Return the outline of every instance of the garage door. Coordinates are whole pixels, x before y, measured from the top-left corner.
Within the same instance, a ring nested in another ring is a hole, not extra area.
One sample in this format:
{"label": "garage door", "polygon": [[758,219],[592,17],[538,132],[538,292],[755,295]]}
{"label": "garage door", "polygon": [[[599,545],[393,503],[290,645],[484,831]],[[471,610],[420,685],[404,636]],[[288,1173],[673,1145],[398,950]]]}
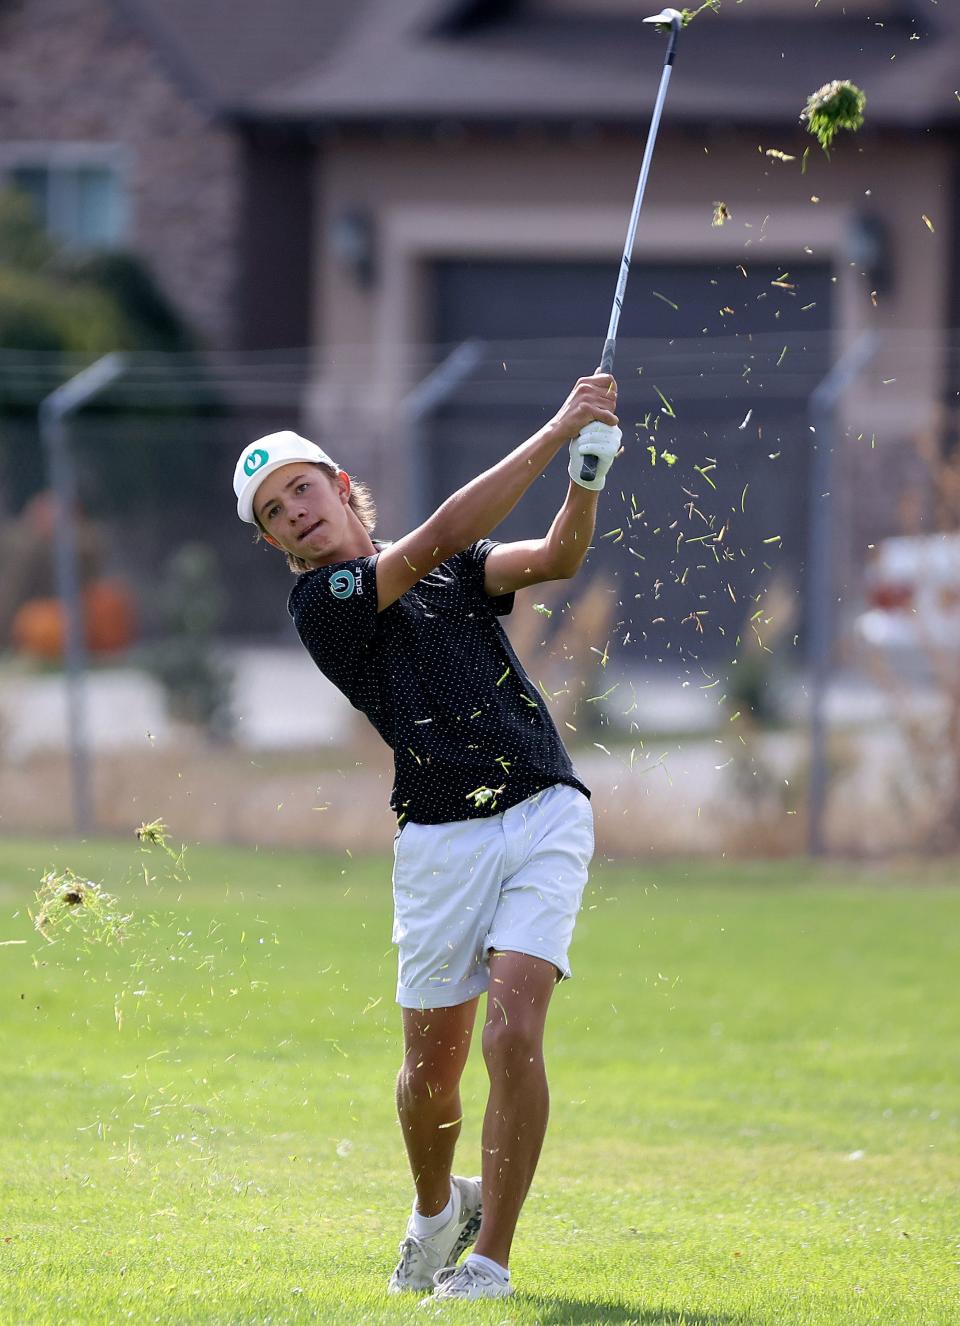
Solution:
{"label": "garage door", "polygon": [[[832,282],[826,266],[792,268],[747,263],[720,267],[702,264],[634,265],[621,331],[616,369],[620,390],[619,411],[627,447],[606,487],[589,566],[615,576],[623,634],[630,631],[637,658],[681,657],[713,662],[734,656],[731,646],[756,607],[756,597],[777,572],[794,594],[797,612],[792,634],[801,632],[811,436],[806,415],[809,393],[828,368]],[[476,336],[489,347],[481,366],[432,421],[425,440],[430,501],[433,506],[540,426],[556,408],[577,376],[594,369],[603,342],[614,276],[609,264],[450,261],[433,268],[434,336],[446,348]],[[501,539],[530,537],[546,530],[565,492],[559,460],[499,529]]]}

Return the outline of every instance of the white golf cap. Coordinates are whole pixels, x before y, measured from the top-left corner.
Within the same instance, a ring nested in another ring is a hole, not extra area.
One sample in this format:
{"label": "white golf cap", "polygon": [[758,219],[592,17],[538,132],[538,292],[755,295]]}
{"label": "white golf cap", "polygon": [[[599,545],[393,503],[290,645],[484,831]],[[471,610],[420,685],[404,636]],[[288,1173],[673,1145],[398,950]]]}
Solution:
{"label": "white golf cap", "polygon": [[234,488],[237,498],[237,508],[240,519],[248,523],[257,524],[253,511],[255,494],[266,477],[278,468],[299,461],[327,464],[337,471],[340,467],[320,447],[292,431],[281,431],[263,437],[248,445],[240,455],[234,474]]}

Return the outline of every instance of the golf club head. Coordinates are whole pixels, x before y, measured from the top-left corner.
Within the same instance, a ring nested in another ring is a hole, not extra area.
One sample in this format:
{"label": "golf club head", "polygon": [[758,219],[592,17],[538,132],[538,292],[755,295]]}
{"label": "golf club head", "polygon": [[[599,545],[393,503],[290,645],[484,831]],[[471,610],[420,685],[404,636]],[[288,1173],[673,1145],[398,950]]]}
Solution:
{"label": "golf club head", "polygon": [[653,24],[671,24],[677,21],[682,23],[683,15],[675,9],[671,8],[666,8],[656,15],[645,18],[642,22]]}

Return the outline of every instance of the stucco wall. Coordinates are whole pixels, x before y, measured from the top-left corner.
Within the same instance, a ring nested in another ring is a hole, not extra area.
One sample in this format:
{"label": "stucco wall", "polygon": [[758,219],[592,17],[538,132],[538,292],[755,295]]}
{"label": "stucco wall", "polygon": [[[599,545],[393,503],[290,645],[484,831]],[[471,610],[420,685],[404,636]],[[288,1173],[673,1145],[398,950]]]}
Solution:
{"label": "stucco wall", "polygon": [[0,8],[0,160],[5,142],[120,144],[125,148],[130,207],[129,245],[146,257],[164,288],[199,333],[213,345],[229,345],[233,340],[236,273],[235,225],[238,202],[237,147],[231,134],[213,125],[175,83],[153,49],[110,4],[95,0],[25,0]]}

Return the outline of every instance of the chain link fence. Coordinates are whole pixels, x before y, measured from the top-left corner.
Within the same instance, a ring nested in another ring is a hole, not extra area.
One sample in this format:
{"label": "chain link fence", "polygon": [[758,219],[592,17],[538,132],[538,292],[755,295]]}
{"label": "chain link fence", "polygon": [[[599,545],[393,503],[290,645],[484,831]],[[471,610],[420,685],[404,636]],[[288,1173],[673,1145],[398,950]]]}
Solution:
{"label": "chain link fence", "polygon": [[[802,851],[811,841],[811,656],[811,643],[821,630],[828,780],[821,829],[826,848],[863,852],[950,845],[959,799],[960,732],[948,630],[960,584],[947,578],[930,622],[918,615],[919,591],[902,589],[900,635],[877,631],[897,610],[880,569],[889,536],[911,534],[919,563],[959,525],[950,377],[958,343],[917,335],[884,339],[842,386],[833,409],[815,418],[810,402],[840,353],[827,333],[784,333],[620,344],[617,367],[625,445],[601,504],[594,548],[578,580],[522,594],[508,628],[602,802],[601,836],[615,852],[673,850]],[[134,812],[130,797],[164,799],[178,761],[205,772],[189,806],[177,788],[176,805],[198,834],[315,843],[359,832],[371,792],[386,806],[390,762],[343,700],[314,671],[294,638],[284,604],[291,581],[281,559],[237,523],[230,486],[236,455],[250,438],[287,426],[306,431],[373,489],[381,504],[381,537],[396,537],[545,421],[598,353],[593,342],[565,340],[408,347],[388,388],[363,350],[210,356],[128,355],[120,376],[65,424],[76,493],[51,476],[33,403],[87,366],[62,357],[0,352],[0,498],[6,547],[0,610],[0,810],[8,830],[66,825],[76,811],[78,771],[70,784],[69,746],[87,747],[88,824],[117,829]],[[54,557],[65,519],[71,524],[85,719],[69,734],[63,695],[67,628]],[[558,460],[497,532],[507,540],[545,533],[566,483]],[[829,535],[827,578],[811,584],[811,550]],[[816,458],[831,454],[829,491]],[[266,808],[298,802],[295,816]]]}

